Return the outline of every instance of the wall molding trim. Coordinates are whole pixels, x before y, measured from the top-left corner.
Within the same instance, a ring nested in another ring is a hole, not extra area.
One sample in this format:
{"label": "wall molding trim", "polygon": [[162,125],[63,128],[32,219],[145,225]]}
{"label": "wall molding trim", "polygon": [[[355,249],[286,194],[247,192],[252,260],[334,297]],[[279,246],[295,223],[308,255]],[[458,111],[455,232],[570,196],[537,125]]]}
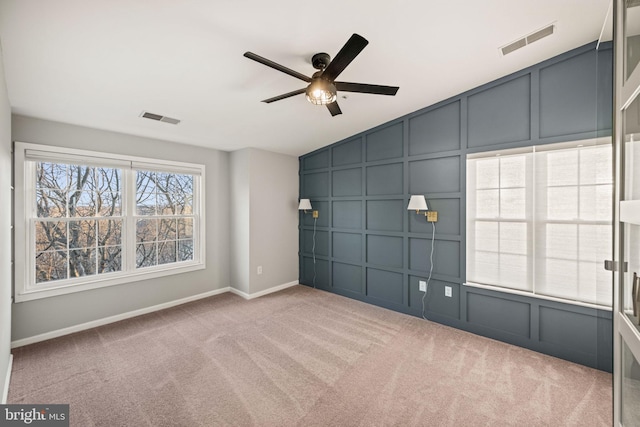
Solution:
{"label": "wall molding trim", "polygon": [[280,291],[285,289],[299,284],[298,280],[290,282],[281,285],[275,286],[265,290],[249,294],[239,290],[232,287],[230,288],[230,292],[235,294],[245,299],[245,300],[249,300]]}
{"label": "wall molding trim", "polygon": [[2,396],[2,401],[1,399],[0,404],[6,404],[8,396],[10,380],[11,378],[13,359],[13,355],[9,353],[9,356],[6,375],[5,374],[5,379]]}
{"label": "wall molding trim", "polygon": [[15,348],[47,340],[108,324],[149,313],[176,306],[201,299],[225,293],[231,291],[230,286],[219,289],[155,305],[115,315],[60,329],[17,340],[11,342],[11,348]]}

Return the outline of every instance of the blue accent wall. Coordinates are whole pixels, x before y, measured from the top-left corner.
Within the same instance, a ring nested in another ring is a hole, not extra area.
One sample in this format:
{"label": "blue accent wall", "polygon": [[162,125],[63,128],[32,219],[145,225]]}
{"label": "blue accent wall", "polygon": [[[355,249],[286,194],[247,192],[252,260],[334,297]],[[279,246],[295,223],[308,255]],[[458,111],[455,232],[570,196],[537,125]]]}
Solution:
{"label": "blue accent wall", "polygon": [[[433,273],[429,288],[425,315],[430,320],[603,370],[612,372],[612,315],[609,311],[473,287],[465,286],[465,166],[468,153],[584,139],[612,135],[613,53],[611,45],[601,45],[598,51],[592,43],[318,150],[300,157],[300,198],[309,198],[320,216],[315,224],[311,215],[300,214],[300,283],[412,315],[422,316],[422,294],[419,290],[419,280],[426,280],[430,268],[431,224],[406,208],[410,194],[425,194],[431,210],[439,211],[434,244]],[[452,297],[445,297],[445,286],[452,287]],[[315,260],[312,252],[315,227]]]}

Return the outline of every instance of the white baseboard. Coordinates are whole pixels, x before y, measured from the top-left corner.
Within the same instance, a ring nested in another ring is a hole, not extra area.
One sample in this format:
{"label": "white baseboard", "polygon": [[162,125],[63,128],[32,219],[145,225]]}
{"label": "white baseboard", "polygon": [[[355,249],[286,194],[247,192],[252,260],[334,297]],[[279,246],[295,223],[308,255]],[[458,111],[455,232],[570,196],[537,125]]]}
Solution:
{"label": "white baseboard", "polygon": [[7,402],[8,397],[9,387],[11,376],[12,371],[13,355],[9,353],[9,358],[8,362],[7,371],[5,376],[5,380],[3,389],[1,404],[6,404]]}
{"label": "white baseboard", "polygon": [[249,300],[263,296],[272,293],[280,291],[285,289],[299,284],[298,280],[280,285],[261,291],[249,294],[239,290],[232,287],[230,288],[230,292],[242,297],[247,300]]}
{"label": "white baseboard", "polygon": [[11,346],[13,348],[19,347],[54,338],[85,330],[149,313],[194,301],[212,296],[228,292],[233,289],[229,287],[223,288],[203,293],[180,299],[136,310],[88,322],[73,326],[52,331],[18,340],[12,341]]}

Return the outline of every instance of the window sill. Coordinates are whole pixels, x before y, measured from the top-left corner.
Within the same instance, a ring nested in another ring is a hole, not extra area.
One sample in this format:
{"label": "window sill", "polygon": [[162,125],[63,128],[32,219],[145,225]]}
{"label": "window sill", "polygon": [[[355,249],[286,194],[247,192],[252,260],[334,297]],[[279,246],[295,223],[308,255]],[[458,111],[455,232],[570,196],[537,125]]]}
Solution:
{"label": "window sill", "polygon": [[595,304],[560,298],[537,294],[531,292],[523,291],[496,286],[480,284],[472,282],[466,282],[462,284],[465,286],[489,290],[528,297],[567,304],[613,312],[612,306]]}
{"label": "window sill", "polygon": [[15,301],[17,303],[79,292],[146,280],[205,269],[205,263],[191,262],[190,263],[176,266],[157,268],[151,270],[131,272],[107,274],[101,277],[93,277],[81,283],[68,283],[71,281],[66,280],[58,285],[49,284],[46,288],[36,289],[28,289],[21,292],[16,292]]}

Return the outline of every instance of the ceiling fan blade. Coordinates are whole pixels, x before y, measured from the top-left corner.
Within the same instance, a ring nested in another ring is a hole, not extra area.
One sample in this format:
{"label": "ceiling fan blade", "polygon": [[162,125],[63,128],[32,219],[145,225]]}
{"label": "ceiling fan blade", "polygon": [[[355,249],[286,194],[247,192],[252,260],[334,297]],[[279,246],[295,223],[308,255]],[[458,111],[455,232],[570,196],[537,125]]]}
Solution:
{"label": "ceiling fan blade", "polygon": [[400,87],[378,85],[366,84],[359,83],[339,82],[334,82],[335,87],[339,91],[353,92],[374,94],[385,95],[395,95]]}
{"label": "ceiling fan blade", "polygon": [[323,72],[322,76],[330,81],[335,80],[338,76],[368,44],[368,41],[361,36],[354,33],[351,37],[333,59]]}
{"label": "ceiling fan blade", "polygon": [[342,114],[342,112],[337,102],[338,101],[335,101],[327,105],[327,107],[332,116],[336,116],[337,115]]}
{"label": "ceiling fan blade", "polygon": [[303,88],[304,89],[299,89],[288,93],[277,96],[261,101],[261,102],[268,103],[274,102],[280,100],[300,94],[305,93],[305,89]]}
{"label": "ceiling fan blade", "polygon": [[308,83],[311,82],[311,78],[304,75],[296,71],[283,66],[270,60],[260,56],[251,52],[245,52],[244,55],[245,57],[253,60],[262,64],[289,75],[304,81]]}

